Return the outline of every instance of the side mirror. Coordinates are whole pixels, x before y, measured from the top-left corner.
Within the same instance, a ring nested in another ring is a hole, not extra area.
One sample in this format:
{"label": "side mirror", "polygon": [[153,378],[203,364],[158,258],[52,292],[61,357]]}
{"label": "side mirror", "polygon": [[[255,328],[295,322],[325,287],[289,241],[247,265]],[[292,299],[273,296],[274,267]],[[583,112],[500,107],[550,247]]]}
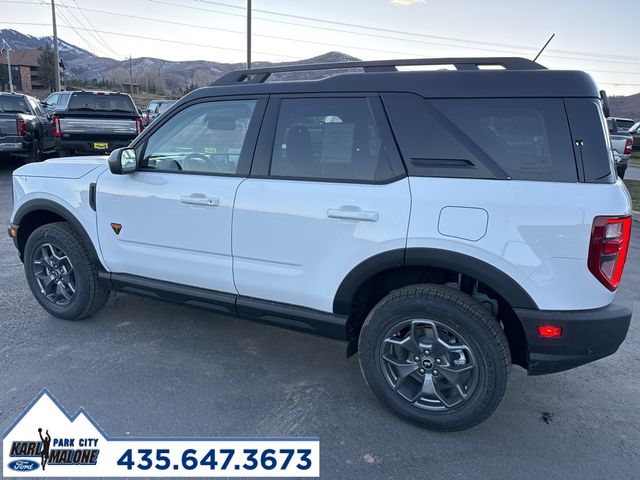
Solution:
{"label": "side mirror", "polygon": [[111,152],[108,159],[108,162],[111,173],[119,175],[132,173],[136,170],[137,162],[135,149],[126,147],[117,149]]}
{"label": "side mirror", "polygon": [[603,112],[605,117],[607,118],[611,116],[611,111],[610,104],[606,91],[602,90],[599,92],[602,103]]}

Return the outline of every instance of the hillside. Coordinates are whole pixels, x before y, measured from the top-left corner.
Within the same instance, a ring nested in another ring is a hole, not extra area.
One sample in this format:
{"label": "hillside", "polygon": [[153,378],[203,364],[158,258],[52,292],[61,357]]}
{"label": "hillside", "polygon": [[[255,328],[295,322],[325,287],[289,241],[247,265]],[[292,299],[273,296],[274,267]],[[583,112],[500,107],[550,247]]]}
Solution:
{"label": "hillside", "polygon": [[[237,63],[233,64],[202,60],[194,61],[171,61],[150,57],[134,58],[131,62],[134,80],[143,90],[165,91],[174,92],[192,85],[199,86],[209,85],[220,76],[233,70],[243,68],[244,64]],[[100,81],[107,80],[122,84],[129,82],[129,61],[97,56],[81,48],[60,39],[60,56],[66,67],[65,78],[86,81]],[[36,49],[52,44],[52,37],[37,37],[26,35],[11,29],[0,30],[0,39],[4,38],[14,50]],[[343,62],[354,61],[359,59],[339,52],[330,52],[320,56],[301,61],[300,63]],[[296,78],[318,78],[322,75],[317,72],[309,72],[302,74],[298,74]],[[254,62],[254,67],[269,66],[271,62]]]}
{"label": "hillside", "polygon": [[613,116],[631,118],[637,121],[640,121],[640,93],[628,96],[616,96],[610,97],[611,112]]}
{"label": "hillside", "polygon": [[[202,60],[194,61],[171,61],[150,57],[134,58],[131,63],[134,80],[144,91],[176,92],[192,85],[197,86],[209,85],[220,76],[232,70],[243,68],[244,64],[237,63],[233,64]],[[102,81],[107,80],[122,84],[129,82],[129,61],[97,56],[90,52],[60,39],[60,55],[66,67],[65,75],[69,79],[85,81]],[[0,39],[4,38],[14,50],[38,49],[52,44],[52,36],[36,37],[24,34],[12,29],[2,29],[0,33]],[[627,117],[640,120],[640,93],[635,95],[610,97],[613,116]],[[355,61],[359,59],[340,52],[329,52],[320,56],[301,61],[296,63],[322,63]],[[297,72],[292,74],[280,74],[272,78],[279,80],[308,79],[319,78],[332,72]],[[255,62],[254,67],[269,66],[271,62]]]}
{"label": "hillside", "polygon": [[[24,50],[37,49],[53,45],[53,36],[40,37],[36,37],[29,35],[23,34],[15,30],[9,29],[2,29],[0,32],[0,39],[4,39],[11,47],[14,50]],[[64,62],[79,59],[87,60],[97,58],[94,54],[88,51],[69,43],[59,38],[59,46],[60,56]]]}

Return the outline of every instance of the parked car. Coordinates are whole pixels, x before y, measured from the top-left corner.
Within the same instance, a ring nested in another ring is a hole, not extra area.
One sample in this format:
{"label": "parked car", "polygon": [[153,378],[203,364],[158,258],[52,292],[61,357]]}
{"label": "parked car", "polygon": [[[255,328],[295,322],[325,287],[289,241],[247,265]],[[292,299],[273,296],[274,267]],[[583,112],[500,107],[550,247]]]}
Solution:
{"label": "parked car", "polygon": [[[13,175],[14,201],[9,231],[23,261],[28,284],[37,301],[49,314],[72,321],[90,316],[104,305],[111,290],[141,294],[346,340],[348,355],[357,353],[367,383],[379,399],[399,416],[433,430],[460,430],[478,424],[493,413],[505,393],[512,362],[537,375],[570,369],[615,353],[627,334],[632,312],[616,298],[630,241],[631,199],[613,169],[600,91],[585,72],[548,70],[530,60],[515,58],[470,59],[464,58],[293,65],[229,73],[211,86],[189,93],[125,148],[116,150],[107,159],[89,158],[20,167]],[[274,72],[363,68],[362,73],[345,73],[314,81],[264,82]],[[396,71],[397,66],[452,64],[460,70]]]}
{"label": "parked car", "polygon": [[623,179],[625,175],[629,160],[631,156],[634,141],[633,136],[629,133],[627,129],[620,129],[618,123],[618,119],[610,117],[607,120],[608,127],[610,135],[614,158],[618,176]]}
{"label": "parked car", "polygon": [[52,122],[38,100],[28,95],[11,93],[0,93],[0,156],[14,155],[22,157],[28,162],[35,162],[43,160],[43,155],[55,152],[55,140],[52,130]]}
{"label": "parked car", "polygon": [[119,147],[127,146],[142,130],[142,120],[134,103],[130,96],[125,93],[102,91],[74,91],[72,92],[55,92],[48,97],[46,101],[54,126],[53,130],[60,156],[69,156],[77,153],[86,154],[106,154]]}
{"label": "parked car", "polygon": [[640,151],[640,122],[638,122],[632,126],[633,127],[629,129],[629,133],[633,136],[633,145],[632,150],[635,151]]}
{"label": "parked car", "polygon": [[178,101],[176,100],[153,100],[149,102],[145,118],[145,126],[149,125],[149,124],[170,107]]}

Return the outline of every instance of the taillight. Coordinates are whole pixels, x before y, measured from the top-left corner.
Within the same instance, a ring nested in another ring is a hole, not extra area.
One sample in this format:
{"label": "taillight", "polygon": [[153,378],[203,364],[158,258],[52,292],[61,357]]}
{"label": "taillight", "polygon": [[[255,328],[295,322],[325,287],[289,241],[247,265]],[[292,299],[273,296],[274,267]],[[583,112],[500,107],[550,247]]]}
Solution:
{"label": "taillight", "polygon": [[137,117],[136,120],[136,134],[140,134],[142,130],[142,119],[141,117]]}
{"label": "taillight", "polygon": [[594,218],[592,229],[589,250],[588,267],[591,272],[604,286],[613,291],[618,287],[623,271],[629,245],[632,220],[631,216],[621,217],[615,217],[599,216]]}
{"label": "taillight", "polygon": [[54,115],[51,117],[52,123],[52,129],[54,137],[59,138],[61,137],[60,119],[58,116]]}
{"label": "taillight", "polygon": [[626,139],[626,142],[623,154],[626,155],[630,155],[632,154],[633,140],[631,139]]}
{"label": "taillight", "polygon": [[25,120],[21,118],[17,118],[16,122],[17,128],[17,134],[20,136],[25,136],[26,134],[27,129],[27,125]]}

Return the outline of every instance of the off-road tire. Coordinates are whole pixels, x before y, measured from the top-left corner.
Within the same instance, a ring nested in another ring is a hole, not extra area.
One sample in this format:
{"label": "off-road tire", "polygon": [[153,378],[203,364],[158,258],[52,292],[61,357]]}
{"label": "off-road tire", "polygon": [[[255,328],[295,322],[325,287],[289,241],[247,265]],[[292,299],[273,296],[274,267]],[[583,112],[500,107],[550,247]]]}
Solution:
{"label": "off-road tire", "polygon": [[[98,277],[99,266],[97,260],[93,259],[87,247],[78,233],[66,222],[55,222],[38,227],[27,239],[24,252],[24,267],[27,280],[34,296],[44,309],[53,316],[68,320],[79,320],[90,316],[99,310],[107,301],[110,291],[100,284]],[[75,291],[68,305],[58,305],[49,300],[42,291],[35,275],[36,266],[34,262],[42,245],[52,244],[58,247],[67,256],[73,267],[75,282]]]}
{"label": "off-road tire", "polygon": [[[455,431],[470,428],[482,422],[492,414],[502,400],[507,386],[511,363],[510,350],[504,333],[495,317],[477,301],[459,290],[438,285],[418,284],[392,291],[373,308],[364,322],[359,339],[359,356],[362,373],[367,383],[377,397],[395,413],[401,417],[430,430],[441,431]],[[417,406],[399,394],[389,383],[382,358],[386,335],[397,325],[412,319],[430,319],[455,331],[465,338],[473,354],[478,372],[473,394],[459,406],[436,411],[426,410]]]}

